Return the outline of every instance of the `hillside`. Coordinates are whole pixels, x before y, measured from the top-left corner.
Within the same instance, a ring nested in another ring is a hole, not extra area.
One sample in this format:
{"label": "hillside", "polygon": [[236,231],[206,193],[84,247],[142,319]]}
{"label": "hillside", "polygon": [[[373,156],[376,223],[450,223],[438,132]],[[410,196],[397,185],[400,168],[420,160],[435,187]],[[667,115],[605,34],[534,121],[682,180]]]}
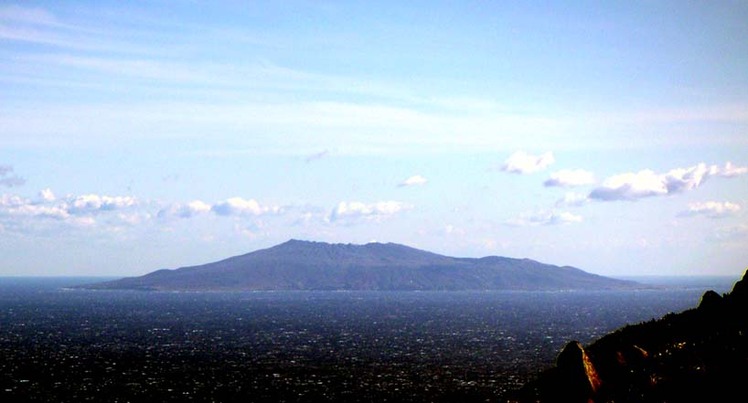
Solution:
{"label": "hillside", "polygon": [[743,279],[736,283],[731,293],[721,296],[713,291],[705,292],[699,307],[677,314],[670,314],[659,320],[626,327],[602,338],[586,348],[573,341],[568,343],[557,359],[557,366],[545,372],[518,392],[511,401],[523,402],[671,402],[714,401],[743,401],[746,396],[743,383],[748,375],[748,270]]}
{"label": "hillside", "polygon": [[170,270],[159,270],[140,277],[133,277],[85,286],[90,289],[191,290],[388,290],[542,290],[624,288],[635,287],[636,283],[599,276],[568,266],[560,267],[531,260],[491,256],[482,258],[458,258],[445,256],[397,244],[370,243],[365,245],[339,244],[292,240],[276,246],[212,263]]}

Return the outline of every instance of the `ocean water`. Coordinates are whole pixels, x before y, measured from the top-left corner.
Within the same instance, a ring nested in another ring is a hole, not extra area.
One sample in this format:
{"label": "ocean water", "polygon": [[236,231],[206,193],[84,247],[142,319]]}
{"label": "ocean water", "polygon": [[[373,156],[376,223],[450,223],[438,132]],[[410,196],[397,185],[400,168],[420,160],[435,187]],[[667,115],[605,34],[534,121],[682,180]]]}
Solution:
{"label": "ocean water", "polygon": [[668,281],[667,286],[643,290],[551,292],[266,292],[200,293],[74,290],[67,287],[99,280],[90,278],[0,278],[0,400],[30,398],[46,401],[104,400],[213,401],[499,401],[506,392],[519,386],[552,364],[558,351],[571,339],[587,344],[615,329],[695,307],[705,290],[729,291],[732,279],[714,278],[708,281]]}

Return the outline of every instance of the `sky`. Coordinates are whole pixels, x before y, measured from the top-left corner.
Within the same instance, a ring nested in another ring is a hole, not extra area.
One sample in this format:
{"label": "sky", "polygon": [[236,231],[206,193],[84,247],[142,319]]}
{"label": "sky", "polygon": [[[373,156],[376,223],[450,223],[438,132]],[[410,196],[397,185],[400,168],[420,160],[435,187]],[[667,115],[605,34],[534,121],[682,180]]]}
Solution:
{"label": "sky", "polygon": [[128,276],[210,262],[298,239],[339,243],[395,242],[451,256],[474,257],[493,255],[532,259],[606,275],[741,275],[748,262],[748,1],[509,2],[433,1],[287,1],[4,1],[0,3],[0,276]]}

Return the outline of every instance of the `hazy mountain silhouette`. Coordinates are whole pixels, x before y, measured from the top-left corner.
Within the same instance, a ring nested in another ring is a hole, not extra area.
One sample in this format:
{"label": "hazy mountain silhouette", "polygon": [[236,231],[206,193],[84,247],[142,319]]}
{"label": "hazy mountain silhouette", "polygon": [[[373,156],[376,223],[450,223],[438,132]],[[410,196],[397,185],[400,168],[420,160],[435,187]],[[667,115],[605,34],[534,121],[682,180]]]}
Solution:
{"label": "hazy mountain silhouette", "polygon": [[503,289],[532,290],[589,289],[623,288],[636,287],[636,283],[599,276],[568,266],[560,267],[531,260],[492,256],[481,258],[458,258],[445,256],[397,244],[370,243],[365,245],[339,244],[291,240],[280,245],[212,263],[172,270],[161,270],[142,276],[85,286],[94,289],[193,290],[495,290]]}
{"label": "hazy mountain silhouette", "polygon": [[748,376],[748,270],[742,280],[736,283],[731,293],[721,296],[712,290],[705,293],[699,307],[676,314],[670,314],[661,319],[626,327],[604,337],[586,348],[575,342],[570,342],[558,357],[556,366],[542,374],[515,394],[510,400],[514,402],[716,402],[744,401],[747,394],[744,383]]}

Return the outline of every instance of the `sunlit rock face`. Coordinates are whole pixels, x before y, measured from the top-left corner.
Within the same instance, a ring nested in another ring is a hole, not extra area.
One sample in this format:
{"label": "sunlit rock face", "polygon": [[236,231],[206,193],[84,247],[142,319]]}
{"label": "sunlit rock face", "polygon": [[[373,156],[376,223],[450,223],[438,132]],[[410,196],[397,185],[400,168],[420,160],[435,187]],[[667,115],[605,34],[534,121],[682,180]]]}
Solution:
{"label": "sunlit rock face", "polygon": [[738,281],[731,292],[723,297],[713,291],[705,292],[697,309],[667,315],[661,319],[623,328],[598,340],[586,349],[576,342],[569,342],[559,355],[556,367],[543,373],[535,380],[517,392],[510,400],[518,402],[679,402],[704,401],[740,401],[747,397],[742,386],[748,374],[748,272]]}
{"label": "sunlit rock face", "polygon": [[589,357],[580,343],[573,341],[568,343],[559,355],[557,359],[557,368],[559,369],[560,381],[557,386],[556,390],[549,398],[553,399],[556,396],[563,397],[563,400],[570,402],[587,402],[597,393],[601,385],[600,379]]}

